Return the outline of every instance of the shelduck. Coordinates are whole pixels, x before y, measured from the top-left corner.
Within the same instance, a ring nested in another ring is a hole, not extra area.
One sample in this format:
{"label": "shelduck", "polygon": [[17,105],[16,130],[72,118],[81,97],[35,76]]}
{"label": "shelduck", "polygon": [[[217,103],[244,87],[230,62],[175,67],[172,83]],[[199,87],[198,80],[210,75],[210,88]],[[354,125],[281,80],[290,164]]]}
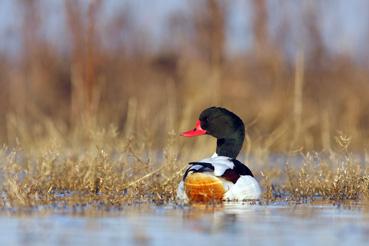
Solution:
{"label": "shelduck", "polygon": [[177,189],[177,198],[184,201],[197,202],[203,202],[227,200],[255,200],[260,198],[261,194],[261,189],[258,182],[249,168],[245,165],[236,159],[242,147],[245,135],[245,127],[243,121],[234,113],[224,108],[218,107],[211,107],[206,109],[201,113],[194,129],[182,133],[181,136],[190,137],[205,135],[209,135],[217,138],[216,152],[209,158],[194,162],[190,162]]}

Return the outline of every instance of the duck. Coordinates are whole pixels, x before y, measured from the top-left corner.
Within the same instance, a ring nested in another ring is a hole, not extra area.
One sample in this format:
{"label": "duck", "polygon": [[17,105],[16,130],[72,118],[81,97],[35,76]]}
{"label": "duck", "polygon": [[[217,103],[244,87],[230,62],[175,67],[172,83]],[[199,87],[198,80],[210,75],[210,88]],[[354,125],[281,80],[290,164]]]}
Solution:
{"label": "duck", "polygon": [[262,193],[260,185],[249,168],[236,158],[241,151],[245,136],[245,125],[239,116],[225,108],[221,107],[211,107],[202,111],[193,129],[182,133],[181,136],[190,137],[209,135],[217,139],[215,152],[211,157],[189,163],[177,188],[177,199],[184,201],[191,202],[230,201],[258,200]]}

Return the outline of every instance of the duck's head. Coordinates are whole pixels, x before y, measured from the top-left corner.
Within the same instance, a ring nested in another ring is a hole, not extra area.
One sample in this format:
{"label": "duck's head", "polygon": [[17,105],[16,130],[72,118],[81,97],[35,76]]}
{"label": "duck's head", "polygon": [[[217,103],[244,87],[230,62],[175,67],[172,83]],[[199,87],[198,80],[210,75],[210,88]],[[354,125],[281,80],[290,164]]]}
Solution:
{"label": "duck's head", "polygon": [[217,146],[217,155],[223,155],[233,157],[237,156],[242,146],[244,138],[245,132],[245,128],[243,122],[237,115],[230,111],[224,108],[218,107],[211,107],[202,111],[197,121],[194,129],[184,132],[180,135],[187,137],[191,137],[203,135],[207,134],[212,136],[218,139]]}

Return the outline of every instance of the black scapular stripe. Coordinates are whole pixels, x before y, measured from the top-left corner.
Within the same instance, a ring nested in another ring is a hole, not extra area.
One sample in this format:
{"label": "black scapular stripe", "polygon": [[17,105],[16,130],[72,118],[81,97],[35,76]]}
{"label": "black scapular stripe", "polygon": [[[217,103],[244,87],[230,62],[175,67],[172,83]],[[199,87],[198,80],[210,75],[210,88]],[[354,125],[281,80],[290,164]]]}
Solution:
{"label": "black scapular stripe", "polygon": [[241,175],[234,170],[232,169],[227,169],[223,174],[221,177],[228,181],[229,181],[235,184],[239,178],[240,176]]}
{"label": "black scapular stripe", "polygon": [[[212,172],[214,171],[214,167],[211,163],[201,162],[191,162],[189,163],[190,167],[188,167],[183,177],[183,180],[185,180],[190,171],[191,172],[195,173],[198,172]],[[202,166],[201,168],[197,170],[191,168],[195,165],[199,165]]]}
{"label": "black scapular stripe", "polygon": [[234,167],[231,169],[227,169],[223,174],[221,177],[233,183],[236,183],[238,179],[239,179],[241,175],[245,176],[248,175],[252,177],[254,177],[250,169],[245,165],[239,161],[235,159],[229,159],[234,163]]}
{"label": "black scapular stripe", "polygon": [[234,170],[240,175],[248,175],[252,177],[254,177],[254,176],[250,169],[245,165],[239,161],[235,159],[231,159],[231,160],[234,164],[234,166],[233,170]]}
{"label": "black scapular stripe", "polygon": [[[245,165],[239,161],[235,159],[231,159],[229,160],[233,162],[234,166],[232,169],[228,169],[220,176],[223,178],[233,183],[236,183],[238,179],[241,175],[245,176],[247,175],[253,177],[255,177],[254,176],[250,169]],[[211,163],[203,162],[190,162],[189,165],[190,165],[187,169],[183,177],[183,180],[185,180],[189,173],[192,172],[194,173],[199,172],[212,172],[214,171],[214,167]],[[203,167],[196,169],[191,168],[195,165],[199,165]]]}

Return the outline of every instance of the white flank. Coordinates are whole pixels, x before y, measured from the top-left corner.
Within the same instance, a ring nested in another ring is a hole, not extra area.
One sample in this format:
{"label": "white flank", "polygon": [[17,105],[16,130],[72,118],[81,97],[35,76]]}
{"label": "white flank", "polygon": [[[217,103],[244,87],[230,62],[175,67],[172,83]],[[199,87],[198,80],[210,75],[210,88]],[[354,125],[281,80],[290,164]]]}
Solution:
{"label": "white flank", "polygon": [[242,200],[255,199],[259,199],[262,193],[259,184],[256,179],[250,176],[241,176],[237,181],[224,195],[224,200]]}

